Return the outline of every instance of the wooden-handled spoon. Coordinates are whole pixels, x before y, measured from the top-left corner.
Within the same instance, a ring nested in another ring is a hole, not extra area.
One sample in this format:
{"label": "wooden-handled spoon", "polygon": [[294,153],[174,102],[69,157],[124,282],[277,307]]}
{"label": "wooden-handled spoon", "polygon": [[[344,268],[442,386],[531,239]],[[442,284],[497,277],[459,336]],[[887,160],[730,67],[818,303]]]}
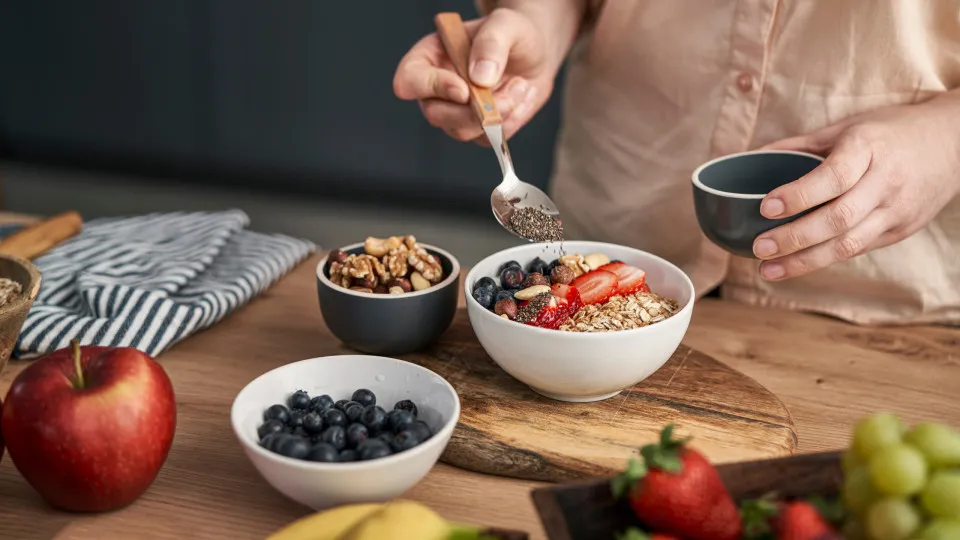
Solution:
{"label": "wooden-handled spoon", "polygon": [[47,252],[66,240],[80,233],[83,226],[82,216],[74,211],[68,211],[27,226],[0,241],[0,253],[8,254],[31,260]]}

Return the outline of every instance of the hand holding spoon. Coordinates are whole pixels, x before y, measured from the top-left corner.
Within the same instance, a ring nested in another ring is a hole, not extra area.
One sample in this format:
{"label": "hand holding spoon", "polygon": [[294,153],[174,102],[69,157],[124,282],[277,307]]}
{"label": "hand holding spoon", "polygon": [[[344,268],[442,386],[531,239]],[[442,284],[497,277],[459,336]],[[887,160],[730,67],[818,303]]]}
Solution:
{"label": "hand holding spoon", "polygon": [[558,218],[559,212],[552,200],[541,190],[535,186],[521,181],[516,175],[502,127],[503,121],[490,89],[476,86],[470,81],[468,65],[471,47],[471,41],[459,13],[440,13],[435,18],[437,33],[458,73],[467,83],[470,89],[470,100],[485,133],[499,161],[503,175],[502,183],[491,193],[491,205],[494,216],[504,228],[515,235],[530,241],[557,241],[562,239],[562,229]]}

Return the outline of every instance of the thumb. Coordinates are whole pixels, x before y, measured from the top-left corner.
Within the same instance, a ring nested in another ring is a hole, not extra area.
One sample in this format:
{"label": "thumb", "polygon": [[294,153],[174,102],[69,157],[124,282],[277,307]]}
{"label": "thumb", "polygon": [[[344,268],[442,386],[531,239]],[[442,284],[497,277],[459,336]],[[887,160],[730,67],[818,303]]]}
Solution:
{"label": "thumb", "polygon": [[500,81],[509,62],[513,73],[525,73],[541,65],[544,60],[543,44],[538,39],[540,33],[525,16],[507,8],[498,8],[491,13],[477,31],[472,42],[469,66],[470,77],[474,84],[485,87],[493,87]]}

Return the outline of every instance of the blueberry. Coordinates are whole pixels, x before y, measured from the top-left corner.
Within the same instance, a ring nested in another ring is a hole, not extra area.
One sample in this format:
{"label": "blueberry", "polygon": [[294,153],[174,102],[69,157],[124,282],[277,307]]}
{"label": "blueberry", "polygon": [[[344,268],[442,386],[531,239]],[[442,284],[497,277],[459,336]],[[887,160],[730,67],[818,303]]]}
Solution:
{"label": "blueberry", "polygon": [[495,304],[501,300],[508,299],[512,299],[515,291],[508,289],[498,289],[495,298]]}
{"label": "blueberry", "polygon": [[352,396],[352,400],[364,406],[364,407],[376,404],[376,398],[375,394],[371,391],[367,389],[359,389],[354,392]]}
{"label": "blueberry", "polygon": [[261,424],[258,429],[258,435],[261,440],[268,435],[285,431],[286,428],[284,423],[277,419],[272,419]]}
{"label": "blueberry", "polygon": [[276,446],[276,452],[284,456],[296,459],[303,459],[310,451],[310,443],[304,438],[291,435],[287,435],[285,439]]}
{"label": "blueberry", "polygon": [[343,399],[345,400],[339,400],[334,404],[334,408],[343,411],[344,408],[346,404],[350,402],[350,400],[349,400]]}
{"label": "blueberry", "polygon": [[339,451],[345,448],[346,444],[345,428],[341,426],[331,426],[321,433],[321,441],[331,445]]}
{"label": "blueberry", "polygon": [[356,450],[351,449],[347,449],[340,452],[338,461],[343,462],[353,462],[358,460],[358,456]]}
{"label": "blueberry", "polygon": [[493,288],[497,287],[497,283],[494,279],[490,277],[484,276],[479,279],[474,285],[472,289],[474,292],[481,288]]}
{"label": "blueberry", "polygon": [[525,276],[520,268],[511,267],[504,270],[500,276],[501,282],[501,286],[506,289],[515,289],[521,287],[524,280]]}
{"label": "blueberry", "polygon": [[298,410],[291,410],[288,417],[287,424],[290,428],[294,429],[298,427],[302,426],[303,417],[304,415],[302,411]]}
{"label": "blueberry", "polygon": [[353,423],[348,426],[346,430],[346,445],[351,448],[357,448],[362,443],[368,439],[369,435],[369,431],[363,424],[357,423]]}
{"label": "blueberry", "polygon": [[264,411],[263,418],[266,422],[272,419],[276,419],[286,424],[289,418],[289,410],[284,405],[278,404],[271,406]]}
{"label": "blueberry", "polygon": [[398,433],[402,431],[416,419],[410,411],[398,410],[395,409],[388,414],[386,419],[388,428],[392,433]]}
{"label": "blueberry", "polygon": [[309,407],[311,399],[307,392],[302,390],[296,390],[288,399],[288,405],[291,409],[300,410],[305,410]]}
{"label": "blueberry", "polygon": [[277,432],[275,433],[270,433],[261,439],[260,444],[262,447],[270,451],[275,451],[275,446],[278,440],[288,434],[281,432]]}
{"label": "blueberry", "polygon": [[529,264],[528,269],[528,273],[539,273],[543,275],[549,275],[549,265],[544,261],[538,257]]}
{"label": "blueberry", "polygon": [[411,412],[415,418],[418,414],[418,409],[414,402],[410,400],[401,400],[396,403],[394,409],[399,410],[407,411]]}
{"label": "blueberry", "polygon": [[559,260],[560,259],[555,259],[549,263],[547,267],[548,271],[545,275],[549,275],[555,267],[561,264]]}
{"label": "blueberry", "polygon": [[495,302],[495,299],[497,288],[494,284],[490,286],[478,288],[474,289],[472,293],[473,298],[482,306],[486,309],[492,309]]}
{"label": "blueberry", "polygon": [[407,431],[411,431],[421,442],[425,441],[431,437],[433,433],[430,427],[423,421],[418,420],[407,426]]}
{"label": "blueberry", "polygon": [[358,455],[360,460],[369,460],[381,458],[389,456],[392,452],[388,444],[378,439],[371,439],[364,442],[358,449]]}
{"label": "blueberry", "polygon": [[312,446],[305,455],[306,460],[318,462],[334,462],[339,461],[339,453],[336,448],[328,444],[322,442]]}
{"label": "blueberry", "polygon": [[522,267],[519,262],[515,261],[516,260],[508,261],[501,266],[498,271],[498,274],[502,274],[505,270],[509,268],[513,268],[522,269]]}
{"label": "blueberry", "polygon": [[323,414],[324,425],[329,426],[346,426],[347,422],[345,414],[340,409],[329,409]]}
{"label": "blueberry", "polygon": [[290,432],[293,435],[298,436],[304,438],[309,438],[310,434],[306,432],[303,426],[299,426],[295,428]]}
{"label": "blueberry", "polygon": [[367,427],[371,434],[377,434],[381,432],[385,426],[386,411],[377,405],[371,405],[364,408],[360,418],[361,422]]}
{"label": "blueberry", "polygon": [[413,448],[419,444],[420,442],[414,433],[410,431],[402,431],[394,436],[391,442],[391,449],[397,453]]}
{"label": "blueberry", "polygon": [[360,416],[363,412],[364,406],[356,402],[351,401],[347,403],[344,407],[344,413],[347,419],[348,423],[356,422],[359,421]]}
{"label": "blueberry", "polygon": [[320,395],[322,396],[317,396],[311,399],[309,408],[312,411],[319,413],[321,413],[327,409],[333,407],[334,403],[333,399],[328,395]]}
{"label": "blueberry", "polygon": [[389,446],[391,444],[393,437],[392,433],[387,432],[383,432],[376,437],[376,439],[381,441],[385,444]]}
{"label": "blueberry", "polygon": [[320,434],[323,430],[323,419],[318,412],[310,412],[303,416],[302,425],[304,431],[312,435]]}

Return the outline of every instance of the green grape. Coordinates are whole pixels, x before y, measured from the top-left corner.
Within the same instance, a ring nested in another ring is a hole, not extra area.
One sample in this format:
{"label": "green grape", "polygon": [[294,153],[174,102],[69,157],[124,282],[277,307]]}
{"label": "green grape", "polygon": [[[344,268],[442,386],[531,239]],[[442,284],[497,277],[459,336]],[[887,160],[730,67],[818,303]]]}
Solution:
{"label": "green grape", "polygon": [[842,529],[842,535],[845,540],[867,540],[866,534],[863,527],[862,523],[856,520],[848,520],[844,525]]}
{"label": "green grape", "polygon": [[942,519],[938,519],[930,522],[916,538],[920,540],[960,540],[960,520]]}
{"label": "green grape", "polygon": [[849,472],[844,479],[843,490],[843,501],[846,508],[857,515],[863,515],[867,510],[872,502],[880,498],[881,494],[877,491],[872,482],[869,470],[866,466],[861,466]]}
{"label": "green grape", "polygon": [[886,446],[901,443],[904,424],[895,416],[888,413],[879,413],[861,419],[856,425],[854,430],[853,447],[862,459],[868,459],[878,450]]}
{"label": "green grape", "polygon": [[873,540],[907,540],[920,528],[922,518],[919,512],[907,500],[898,498],[887,498],[874,503],[868,511],[866,523],[867,531]]}
{"label": "green grape", "polygon": [[934,473],[921,494],[920,501],[924,509],[932,515],[941,518],[960,518],[960,472],[942,470]]}
{"label": "green grape", "polygon": [[941,467],[960,466],[960,433],[947,426],[931,422],[919,423],[905,435],[905,441],[914,446],[924,454],[931,467],[937,468]]}
{"label": "green grape", "polygon": [[883,448],[873,455],[868,464],[871,479],[875,487],[885,494],[899,496],[904,496],[916,494],[926,485],[928,470],[927,464],[922,454],[912,447],[904,444],[895,444]]}
{"label": "green grape", "polygon": [[858,453],[852,449],[849,449],[843,453],[841,463],[843,472],[848,474],[865,463]]}

